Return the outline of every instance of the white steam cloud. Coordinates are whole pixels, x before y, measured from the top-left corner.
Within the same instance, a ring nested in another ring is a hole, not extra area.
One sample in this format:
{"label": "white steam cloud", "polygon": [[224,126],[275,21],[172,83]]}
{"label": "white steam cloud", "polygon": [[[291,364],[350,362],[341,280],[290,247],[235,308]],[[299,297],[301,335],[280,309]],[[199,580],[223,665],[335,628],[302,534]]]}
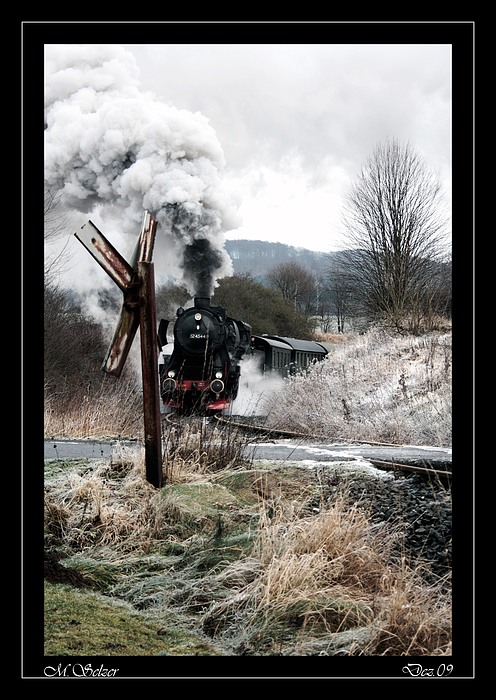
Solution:
{"label": "white steam cloud", "polygon": [[263,373],[260,364],[260,358],[249,356],[242,359],[240,363],[240,371],[241,369],[239,388],[238,394],[230,409],[233,415],[252,416],[263,416],[269,413],[270,399],[274,392],[278,390],[283,386],[284,382],[283,378],[279,375],[275,373]]}
{"label": "white steam cloud", "polygon": [[236,203],[222,186],[220,172],[225,165],[222,148],[206,117],[160,102],[153,93],[139,91],[139,70],[132,54],[117,45],[46,45],[45,130],[45,178],[47,186],[59,193],[62,207],[90,214],[95,210],[117,222],[124,233],[138,234],[146,209],[159,221],[157,246],[163,248],[160,242],[161,234],[165,235],[165,248],[177,264],[176,277],[184,283],[192,296],[212,296],[217,280],[232,274],[232,263],[224,247],[224,233],[240,225]]}

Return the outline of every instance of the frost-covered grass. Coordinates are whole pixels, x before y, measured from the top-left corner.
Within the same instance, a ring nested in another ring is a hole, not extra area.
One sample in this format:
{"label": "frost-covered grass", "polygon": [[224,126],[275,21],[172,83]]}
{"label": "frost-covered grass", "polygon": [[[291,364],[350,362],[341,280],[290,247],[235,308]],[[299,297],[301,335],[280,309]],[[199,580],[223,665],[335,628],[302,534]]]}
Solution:
{"label": "frost-covered grass", "polygon": [[123,450],[120,459],[46,464],[44,533],[46,549],[57,549],[63,566],[79,574],[88,588],[77,591],[58,584],[45,586],[45,654],[101,656],[204,655],[377,655],[451,655],[451,601],[438,586],[425,584],[418,570],[393,554],[392,546],[401,536],[400,525],[373,525],[361,503],[348,504],[346,481],[318,510],[308,506],[322,489],[317,472],[290,465],[199,471],[196,465],[183,460],[162,490],[155,489],[146,480],[144,454]]}
{"label": "frost-covered grass", "polygon": [[433,333],[419,337],[393,335],[382,329],[374,329],[335,348],[323,362],[316,364],[307,374],[294,376],[286,380],[266,400],[265,407],[270,425],[318,434],[333,439],[358,440],[439,446],[451,446],[452,392],[452,334]]}

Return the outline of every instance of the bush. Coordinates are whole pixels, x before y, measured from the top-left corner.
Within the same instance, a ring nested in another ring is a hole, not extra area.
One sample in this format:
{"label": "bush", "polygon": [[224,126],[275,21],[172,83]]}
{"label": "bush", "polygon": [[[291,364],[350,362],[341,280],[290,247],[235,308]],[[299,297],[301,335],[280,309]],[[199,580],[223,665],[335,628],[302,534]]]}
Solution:
{"label": "bush", "polygon": [[212,305],[226,307],[229,316],[250,323],[254,335],[266,334],[311,339],[314,328],[313,322],[290,303],[285,301],[280,291],[268,288],[253,279],[250,274],[246,273],[221,280],[212,300]]}
{"label": "bush", "polygon": [[77,384],[86,383],[97,376],[101,379],[100,367],[105,353],[105,345],[101,327],[93,321],[83,316],[76,307],[70,305],[63,290],[53,284],[45,282],[44,291],[44,367],[45,379],[55,388],[68,382]]}
{"label": "bush", "polygon": [[108,435],[140,435],[142,430],[142,397],[135,373],[129,361],[120,379],[102,373],[101,366],[106,350],[106,344],[102,327],[79,312],[78,308],[70,304],[65,293],[52,283],[45,282],[44,293],[44,323],[45,435],[80,437]]}

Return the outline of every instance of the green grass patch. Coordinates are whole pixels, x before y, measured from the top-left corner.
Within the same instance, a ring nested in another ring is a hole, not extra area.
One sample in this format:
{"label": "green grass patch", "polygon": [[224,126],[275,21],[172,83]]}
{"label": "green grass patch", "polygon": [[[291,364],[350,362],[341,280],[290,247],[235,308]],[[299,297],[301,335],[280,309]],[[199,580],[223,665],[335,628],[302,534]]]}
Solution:
{"label": "green grass patch", "polygon": [[128,604],[93,592],[81,591],[65,585],[45,583],[44,593],[45,599],[45,635],[44,656],[114,656],[203,655],[212,656],[223,655],[211,644],[202,637],[181,627],[180,622],[171,615],[163,615],[154,620],[147,616],[134,611]]}

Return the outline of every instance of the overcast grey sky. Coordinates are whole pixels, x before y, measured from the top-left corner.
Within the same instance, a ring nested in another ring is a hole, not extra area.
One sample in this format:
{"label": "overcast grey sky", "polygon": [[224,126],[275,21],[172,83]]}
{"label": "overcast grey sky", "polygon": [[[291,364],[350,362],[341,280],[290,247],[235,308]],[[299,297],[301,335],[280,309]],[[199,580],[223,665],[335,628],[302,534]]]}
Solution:
{"label": "overcast grey sky", "polygon": [[[324,252],[338,250],[343,199],[356,175],[378,142],[394,137],[415,147],[444,183],[447,201],[450,205],[451,163],[452,46],[448,44],[212,44],[71,44],[45,44],[45,96],[47,125],[45,141],[45,176],[50,185],[63,189],[69,218],[67,248],[68,268],[63,274],[63,282],[90,295],[100,286],[113,284],[71,234],[91,217],[125,257],[133,250],[144,208],[162,215],[168,202],[187,202],[192,216],[207,205],[221,217],[204,235],[224,257],[223,238],[277,241]],[[177,247],[188,242],[161,238],[154,253],[158,276],[180,275],[182,254]],[[227,274],[228,257],[215,275],[217,279]],[[97,192],[99,198],[94,209],[92,196]]]}
{"label": "overcast grey sky", "polygon": [[449,204],[451,183],[451,46],[438,44],[381,45],[363,44],[223,44],[139,45],[123,44],[135,56],[140,72],[141,90],[152,90],[160,99],[178,108],[201,113],[208,118],[223,148],[227,166],[222,174],[223,183],[236,194],[243,223],[238,229],[227,233],[227,238],[243,238],[279,241],[323,251],[337,249],[342,198],[377,142],[393,137],[410,142],[443,180]]}

